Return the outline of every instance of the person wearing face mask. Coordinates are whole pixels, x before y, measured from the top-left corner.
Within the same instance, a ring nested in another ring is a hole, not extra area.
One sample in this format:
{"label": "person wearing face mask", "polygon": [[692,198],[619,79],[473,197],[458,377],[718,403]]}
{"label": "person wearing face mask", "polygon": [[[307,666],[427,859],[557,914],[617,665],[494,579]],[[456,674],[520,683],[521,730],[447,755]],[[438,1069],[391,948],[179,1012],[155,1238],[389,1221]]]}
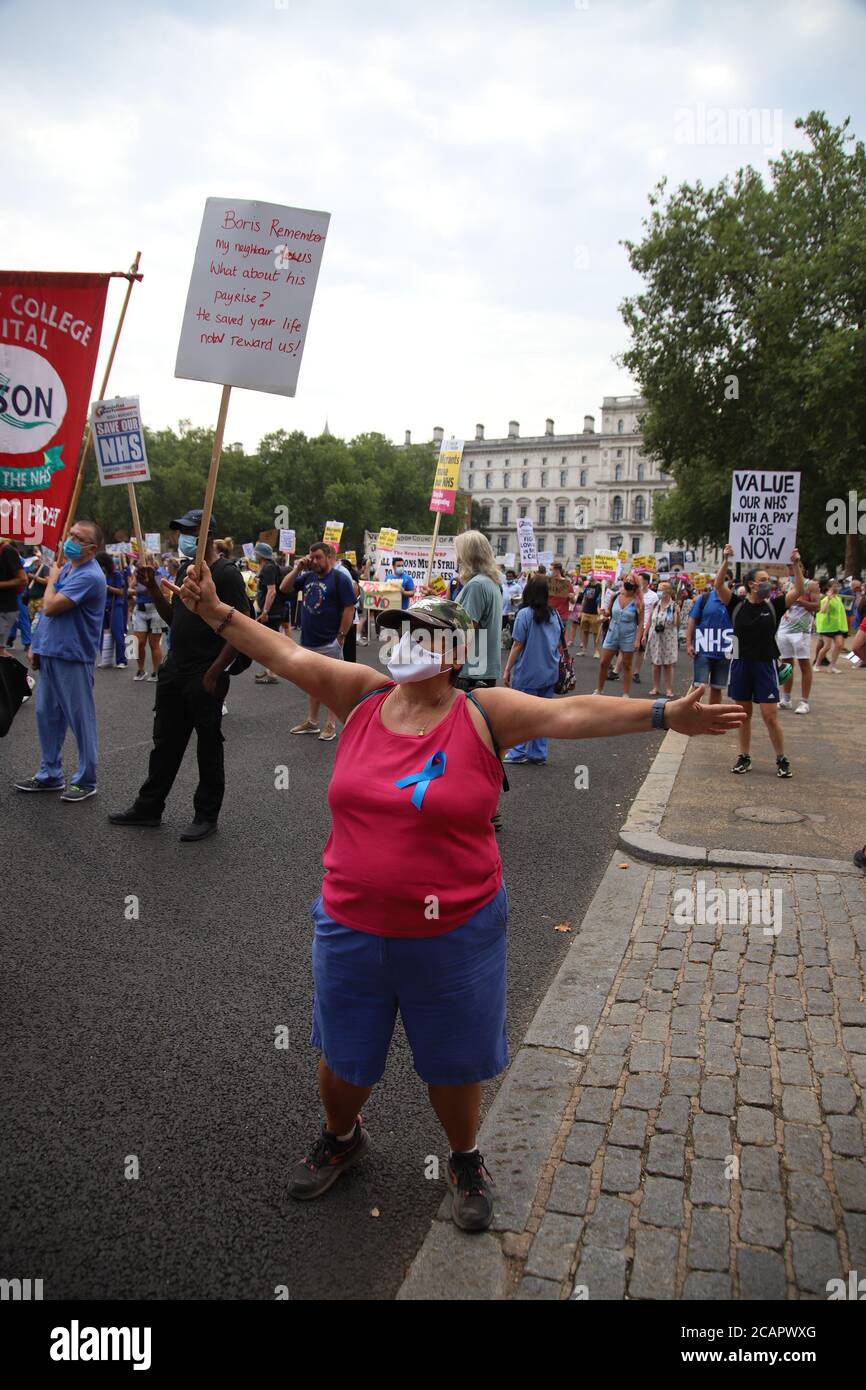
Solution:
{"label": "person wearing face mask", "polygon": [[[504,685],[542,698],[552,699],[559,672],[559,654],[564,632],[561,616],[550,606],[548,583],[543,577],[533,577],[528,580],[523,593],[521,606],[515,618],[512,644],[503,676]],[[504,760],[508,763],[531,763],[542,765],[547,762],[548,744],[545,737],[511,749]]]}
{"label": "person wearing face mask", "polygon": [[[335,551],[326,542],[315,542],[307,555],[301,556],[280,583],[282,594],[298,593],[301,598],[301,644],[323,656],[343,662],[343,646],[354,623],[356,594],[354,583],[345,570],[335,568]],[[324,728],[318,724],[319,702],[310,698],[307,717],[289,730],[292,735],[316,735],[320,741],[333,741],[336,737],[336,715],[328,706]]]}
{"label": "person wearing face mask", "polygon": [[410,596],[414,594],[415,588],[415,582],[411,575],[406,572],[402,558],[394,557],[390,569],[386,571],[385,579],[400,582],[402,589],[402,597],[401,606],[403,610],[408,609],[411,601]]}
{"label": "person wearing face mask", "polygon": [[663,581],[659,587],[658,601],[652,611],[650,619],[650,633],[647,644],[648,657],[653,669],[653,688],[649,692],[650,697],[660,695],[660,682],[664,681],[666,698],[673,698],[673,675],[678,653],[679,608],[675,601],[671,584]]}
{"label": "person wearing face mask", "polygon": [[[225,790],[223,739],[221,728],[224,700],[229,684],[228,669],[238,655],[231,646],[184,604],[169,600],[157,581],[153,566],[141,566],[136,577],[171,634],[169,653],[159,670],[154,711],[153,740],[148,775],[130,809],[109,815],[111,825],[158,828],[167,799],[185,755],[192,733],[196,732],[199,781],[194,797],[194,819],[178,837],[185,842],[201,841],[215,833]],[[217,551],[214,542],[215,524],[211,517],[205,559],[211,566],[212,581],[223,604],[247,616],[252,611],[240,571]],[[195,508],[170,524],[179,531],[178,547],[183,561],[177,573],[180,580],[193,568],[203,512]]]}
{"label": "person wearing face mask", "polygon": [[797,602],[804,590],[804,578],[797,550],[792,551],[791,562],[794,568],[794,582],[787,594],[770,599],[772,584],[769,574],[764,569],[745,573],[745,599],[733,594],[727,580],[729,559],[735,554],[731,545],[726,545],[715,581],[715,591],[729,611],[733,633],[734,656],[731,663],[728,691],[730,698],[740,703],[746,712],[747,719],[739,728],[739,756],[731,771],[736,774],[747,774],[752,768],[750,748],[753,703],[757,703],[775,753],[777,777],[788,778],[792,775],[789,759],[785,756],[783,731],[778,716],[779,682],[776,662],[779,656],[776,634],[783,613]]}
{"label": "person wearing face mask", "polygon": [[318,1077],[326,1123],[292,1173],[288,1191],[297,1201],[318,1198],[369,1150],[361,1111],[385,1067],[398,1010],[421,1078],[450,1144],[447,1172],[452,1218],[463,1231],[488,1229],[494,1213],[491,1179],[476,1143],[483,1083],[506,1067],[506,897],[493,820],[503,782],[499,750],[547,737],[572,739],[676,728],[685,733],[725,733],[745,717],[736,707],[701,707],[696,693],[672,702],[615,702],[591,696],[549,700],[500,686],[465,692],[456,685],[472,632],[472,619],[459,603],[433,598],[381,613],[378,627],[402,634],[388,661],[389,681],[366,665],[330,660],[239,615],[219,600],[206,566],[199,581],[189,572],[178,595],[215,631],[221,630],[235,647],[335,711],[344,725],[327,794],[332,826],[323,857],[323,893],[312,906],[314,995],[312,1043],[320,1055]]}
{"label": "person wearing face mask", "polygon": [[[42,615],[33,637],[32,666],[40,672],[36,696],[37,729],[43,758],[35,776],[14,784],[20,792],[60,791],[62,801],[82,801],[96,794],[98,742],[93,690],[95,663],[101,647],[107,588],[105,576],[95,557],[102,545],[102,534],[95,522],[84,520],[73,523],[63,546],[64,564],[53,563],[43,601]],[[78,767],[68,785],[64,784],[62,753],[66,732],[71,726],[78,749]]]}
{"label": "person wearing face mask", "polygon": [[602,653],[598,675],[597,694],[601,695],[611,662],[616,652],[622,653],[623,698],[630,698],[633,655],[636,647],[640,645],[644,627],[644,607],[637,580],[632,572],[625,576],[621,590],[611,601],[609,626],[602,645]]}

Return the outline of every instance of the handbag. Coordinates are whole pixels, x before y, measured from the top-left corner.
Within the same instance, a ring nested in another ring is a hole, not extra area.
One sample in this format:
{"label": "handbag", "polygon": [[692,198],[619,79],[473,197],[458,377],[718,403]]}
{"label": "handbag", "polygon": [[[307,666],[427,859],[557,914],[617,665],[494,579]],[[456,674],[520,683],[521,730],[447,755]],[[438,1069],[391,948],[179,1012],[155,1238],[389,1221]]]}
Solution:
{"label": "handbag", "polygon": [[555,693],[560,694],[568,693],[575,688],[576,682],[573,659],[564,642],[564,626],[560,618],[559,665],[557,679],[554,689]]}

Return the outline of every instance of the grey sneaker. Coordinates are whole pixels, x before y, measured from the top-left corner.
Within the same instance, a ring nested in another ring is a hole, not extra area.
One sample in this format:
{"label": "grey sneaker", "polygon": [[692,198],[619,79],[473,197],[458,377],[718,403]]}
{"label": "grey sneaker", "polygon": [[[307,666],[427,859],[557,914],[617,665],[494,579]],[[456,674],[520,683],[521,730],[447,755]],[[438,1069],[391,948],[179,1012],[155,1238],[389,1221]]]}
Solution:
{"label": "grey sneaker", "polygon": [[24,792],[61,792],[65,789],[63,783],[50,783],[34,777],[33,778],[20,781],[14,784],[17,791]]}
{"label": "grey sneaker", "polygon": [[157,674],[152,673],[147,676],[147,682],[157,682],[158,678]]}
{"label": "grey sneaker", "polygon": [[97,790],[96,786],[88,788],[72,783],[63,790],[60,799],[63,801],[75,802],[82,801],[96,795]]}
{"label": "grey sneaker", "polygon": [[137,671],[133,679],[137,682],[143,681],[147,679],[146,673],[143,671]]}

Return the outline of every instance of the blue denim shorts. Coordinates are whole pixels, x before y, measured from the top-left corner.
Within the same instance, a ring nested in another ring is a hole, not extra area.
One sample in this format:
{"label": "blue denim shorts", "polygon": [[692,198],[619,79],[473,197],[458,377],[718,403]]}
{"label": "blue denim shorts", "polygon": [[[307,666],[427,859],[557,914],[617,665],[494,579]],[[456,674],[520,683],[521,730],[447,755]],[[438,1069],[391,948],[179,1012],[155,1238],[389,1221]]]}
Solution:
{"label": "blue denim shorts", "polygon": [[455,1085],[484,1081],[498,1075],[508,1064],[506,1033],[506,932],[508,901],[504,885],[493,899],[459,927],[433,938],[398,938],[373,935],[335,923],[325,912],[321,897],[312,904],[314,1000],[311,1040],[333,1073],[352,1085],[373,1086],[383,1075],[398,1010],[411,1048],[416,1072],[426,1084]]}
{"label": "blue denim shorts", "polygon": [[712,658],[707,653],[700,653],[695,656],[693,664],[693,681],[695,685],[703,684],[712,688],[727,689],[729,677],[730,660],[722,657]]}

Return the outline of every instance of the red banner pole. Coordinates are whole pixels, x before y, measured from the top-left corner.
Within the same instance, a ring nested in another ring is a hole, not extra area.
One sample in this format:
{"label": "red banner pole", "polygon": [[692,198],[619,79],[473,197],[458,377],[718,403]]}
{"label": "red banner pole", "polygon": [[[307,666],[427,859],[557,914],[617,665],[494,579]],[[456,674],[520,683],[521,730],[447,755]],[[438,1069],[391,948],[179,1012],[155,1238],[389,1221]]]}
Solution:
{"label": "red banner pole", "polygon": [[[132,290],[135,283],[142,278],[138,271],[141,255],[139,250],[129,271],[125,273],[111,273],[116,277],[127,277],[127,287],[100,389],[97,399],[101,400],[105,398],[109,378]],[[75,516],[83,484],[84,475],[92,434],[92,423],[89,418],[84,434],[76,481],[70,501],[65,522],[58,541],[56,556],[60,557],[64,541]]]}

